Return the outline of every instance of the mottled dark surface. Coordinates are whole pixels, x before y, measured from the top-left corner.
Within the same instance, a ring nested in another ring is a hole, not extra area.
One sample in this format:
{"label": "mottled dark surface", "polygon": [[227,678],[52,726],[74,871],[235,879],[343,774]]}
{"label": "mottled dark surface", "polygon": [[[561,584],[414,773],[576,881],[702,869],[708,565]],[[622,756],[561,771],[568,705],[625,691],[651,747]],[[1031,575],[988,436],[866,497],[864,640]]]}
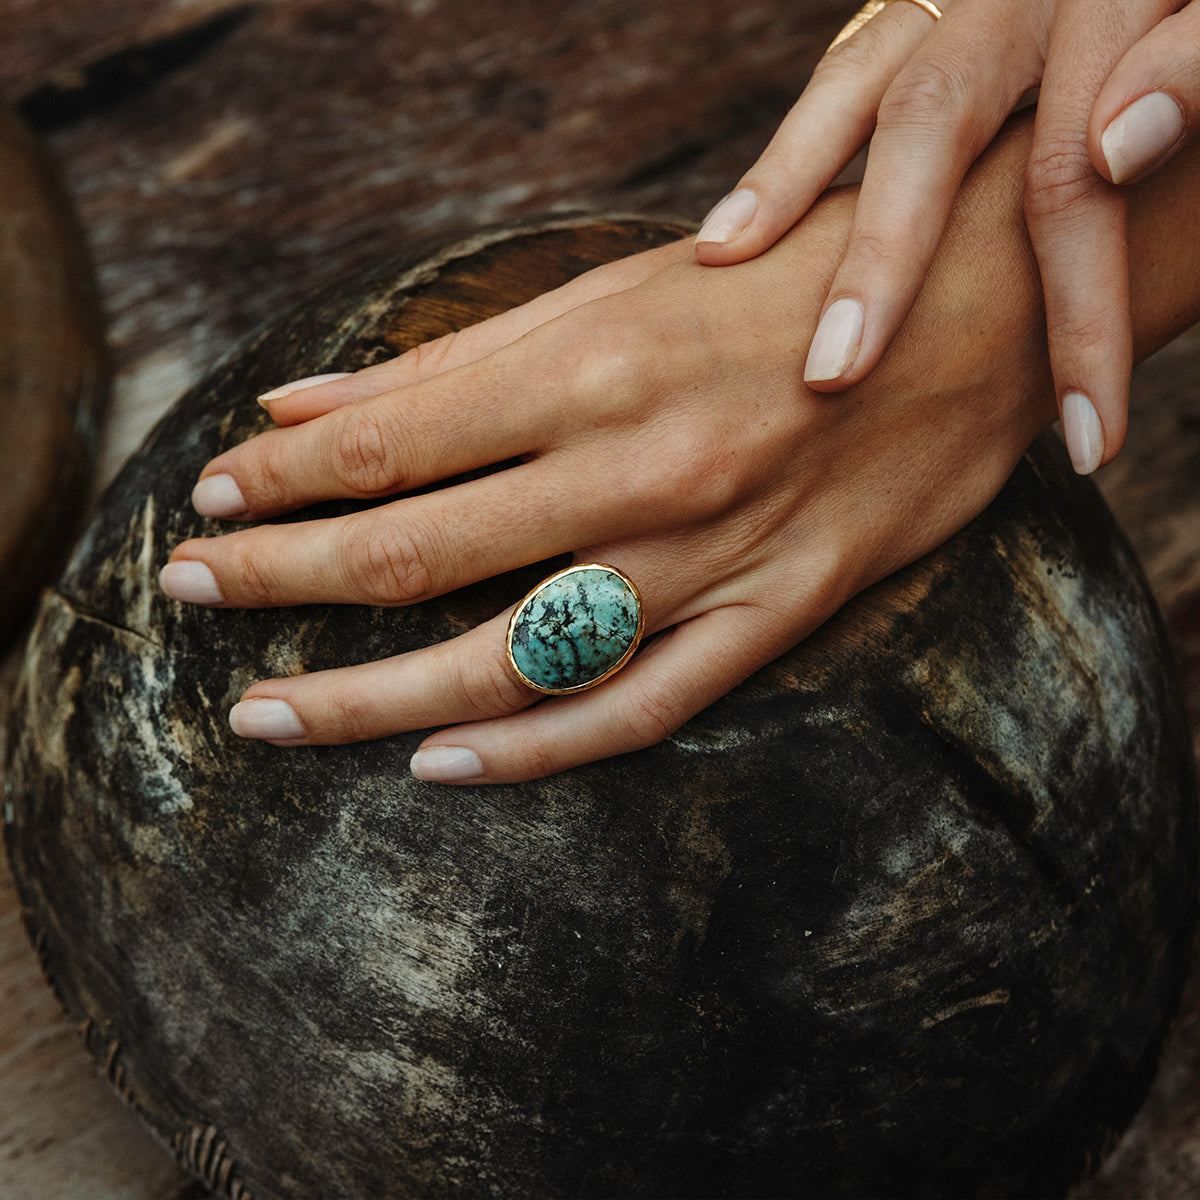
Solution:
{"label": "mottled dark surface", "polygon": [[266,424],[250,397],[283,377],[363,364],[661,235],[644,226],[534,235],[333,292],[257,339],[182,401],[120,478],[39,619],[15,701],[9,761],[9,849],[36,946],[97,1062],[188,1166],[228,1196],[574,1195],[1060,1195],[1138,1103],[1181,980],[1195,897],[1195,794],[1189,736],[1157,618],[1136,565],[1090,484],[1075,478],[1056,444],[1041,441],[988,512],[935,554],[857,599],[819,633],[653,749],[521,787],[440,789],[406,774],[417,733],[361,746],[281,750],[232,738],[224,714],[249,680],[394,652],[456,634],[519,597],[532,580],[509,578],[409,610],[198,611],[165,600],[152,580],[177,540],[216,526],[191,515],[186,492],[204,459]]}
{"label": "mottled dark surface", "polygon": [[40,588],[61,565],[66,543],[82,508],[97,446],[97,423],[106,387],[106,362],[101,325],[89,266],[80,235],[50,164],[20,121],[0,105],[0,581],[0,650],[6,648]]}

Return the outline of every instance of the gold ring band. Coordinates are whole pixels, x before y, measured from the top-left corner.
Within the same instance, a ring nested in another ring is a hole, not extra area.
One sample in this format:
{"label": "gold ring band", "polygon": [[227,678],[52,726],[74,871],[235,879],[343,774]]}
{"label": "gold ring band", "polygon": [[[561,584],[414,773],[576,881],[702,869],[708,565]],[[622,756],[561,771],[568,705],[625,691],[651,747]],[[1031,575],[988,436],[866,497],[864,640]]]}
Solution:
{"label": "gold ring band", "polygon": [[[831,43],[829,49],[832,49],[850,37],[894,0],[867,0],[866,4],[848,22]],[[941,18],[943,12],[930,0],[906,0],[906,2],[914,4],[931,16],[935,22]]]}

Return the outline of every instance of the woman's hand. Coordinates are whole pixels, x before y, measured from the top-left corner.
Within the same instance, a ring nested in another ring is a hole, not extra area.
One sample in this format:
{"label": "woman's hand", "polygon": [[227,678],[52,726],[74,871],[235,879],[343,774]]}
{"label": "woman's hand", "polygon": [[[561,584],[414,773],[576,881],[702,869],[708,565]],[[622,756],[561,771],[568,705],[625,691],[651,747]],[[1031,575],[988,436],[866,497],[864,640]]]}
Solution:
{"label": "woman's hand", "polygon": [[991,169],[969,184],[894,356],[851,399],[832,401],[807,389],[801,380],[805,341],[846,242],[855,202],[850,192],[828,198],[770,254],[720,273],[695,265],[690,243],[675,244],[597,271],[532,305],[348,378],[290,392],[270,404],[282,426],[225,453],[206,465],[194,496],[200,512],[250,522],[327,498],[387,496],[494,462],[522,460],[494,474],[334,519],[251,528],[178,546],[161,578],[167,594],[188,602],[247,607],[325,602],[404,605],[561,552],[618,566],[642,589],[649,640],[627,668],[593,691],[542,701],[515,677],[505,656],[506,613],[449,642],[384,661],[255,684],[230,714],[236,732],[283,745],[344,742],[446,724],[413,758],[417,775],[449,782],[516,782],[653,743],[818,626],[851,595],[936,546],[989,502],[1034,434],[1052,419],[1032,256],[1019,225],[1019,137],[992,155]]}
{"label": "woman's hand", "polygon": [[1076,469],[1085,474],[1115,456],[1124,440],[1131,361],[1124,195],[1109,184],[1135,181],[1167,160],[1193,130],[1200,101],[1200,3],[1152,0],[946,0],[940,22],[905,0],[891,4],[822,60],[810,84],[758,162],[707,221],[696,242],[697,259],[712,266],[743,261],[765,249],[798,219],[860,147],[872,139],[851,239],[823,302],[821,323],[807,355],[805,378],[818,391],[837,391],[863,380],[879,361],[918,296],[962,178],[1025,94],[1040,84],[1036,134],[1028,162],[1024,205],[1044,287],[1050,357],[1065,433]]}

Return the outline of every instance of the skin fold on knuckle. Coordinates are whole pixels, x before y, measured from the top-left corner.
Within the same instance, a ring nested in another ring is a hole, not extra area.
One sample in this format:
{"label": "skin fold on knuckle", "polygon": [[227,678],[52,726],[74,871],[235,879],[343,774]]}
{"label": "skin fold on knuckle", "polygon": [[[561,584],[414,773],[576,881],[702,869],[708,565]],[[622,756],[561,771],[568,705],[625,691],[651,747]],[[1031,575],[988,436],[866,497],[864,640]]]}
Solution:
{"label": "skin fold on knuckle", "polygon": [[889,69],[892,54],[890,37],[884,35],[889,32],[879,28],[871,29],[870,22],[853,36],[828,49],[817,63],[812,73],[809,91],[815,86],[849,89],[854,95],[862,88],[864,80],[875,78]]}
{"label": "skin fold on knuckle", "polygon": [[227,599],[246,606],[268,606],[281,602],[277,594],[276,573],[272,566],[273,558],[270,548],[256,530],[246,535],[233,534],[217,540],[215,546],[220,557],[218,562],[209,564],[224,592],[231,580],[234,586],[234,596],[227,595]]}
{"label": "skin fold on knuckle", "polygon": [[912,273],[909,263],[912,253],[912,240],[900,226],[894,215],[887,226],[861,227],[855,228],[843,263],[829,294],[838,297],[851,297],[862,300],[864,291],[859,282],[865,280],[869,288],[878,288],[882,278],[893,280],[893,288]]}
{"label": "skin fold on knuckle", "polygon": [[386,606],[416,603],[435,595],[435,573],[433,563],[436,553],[433,543],[422,531],[394,519],[375,522],[364,532],[345,537],[342,543],[346,574],[353,589],[369,603]]}
{"label": "skin fold on knuckle", "polygon": [[331,466],[335,482],[344,495],[356,498],[374,498],[404,488],[400,464],[404,459],[400,433],[379,411],[351,406],[338,412],[332,426]]}
{"label": "skin fold on knuckle", "polygon": [[1121,317],[1108,304],[1098,308],[1090,307],[1052,313],[1049,323],[1049,334],[1052,358],[1056,360],[1057,374],[1073,376],[1080,366],[1074,359],[1081,355],[1091,359],[1111,352],[1112,348],[1122,345],[1128,337],[1128,331]]}
{"label": "skin fold on knuckle", "polygon": [[1080,202],[1095,192],[1101,181],[1092,167],[1083,138],[1076,142],[1056,141],[1033,149],[1025,174],[1022,206],[1036,238],[1038,226],[1068,217],[1075,211]]}
{"label": "skin fold on knuckle", "polygon": [[936,134],[940,140],[953,140],[967,123],[973,112],[975,90],[970,75],[956,64],[924,57],[909,64],[895,79],[881,102],[878,117],[878,128],[881,133],[910,135],[915,132]]}
{"label": "skin fold on knuckle", "polygon": [[307,733],[307,741],[316,744],[344,744],[364,741],[380,736],[387,731],[381,727],[375,694],[361,687],[329,684],[319,702],[303,704],[298,697],[293,704]]}
{"label": "skin fold on knuckle", "polygon": [[550,745],[536,738],[521,740],[516,749],[498,753],[481,753],[488,779],[498,782],[523,782],[547,777],[569,768],[584,760],[583,756],[572,756],[572,747],[568,745]]}
{"label": "skin fold on knuckle", "polygon": [[470,668],[456,677],[459,702],[467,720],[480,720],[509,715],[523,710],[533,703],[534,695],[513,676],[505,663],[489,660],[473,662]]}
{"label": "skin fold on knuckle", "polygon": [[466,331],[459,331],[446,334],[434,339],[417,345],[408,354],[413,375],[418,378],[426,378],[437,374],[442,371],[452,352],[465,335]]}
{"label": "skin fold on knuckle", "polygon": [[653,680],[636,683],[628,686],[622,699],[621,740],[625,750],[639,749],[658,744],[676,732],[691,714],[687,698],[680,686],[662,675]]}

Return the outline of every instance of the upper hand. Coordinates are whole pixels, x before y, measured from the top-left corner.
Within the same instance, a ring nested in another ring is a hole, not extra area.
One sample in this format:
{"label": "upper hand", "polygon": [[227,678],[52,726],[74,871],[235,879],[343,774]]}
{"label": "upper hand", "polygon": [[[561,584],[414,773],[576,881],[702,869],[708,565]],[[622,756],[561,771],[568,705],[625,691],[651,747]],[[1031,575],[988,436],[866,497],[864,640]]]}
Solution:
{"label": "upper hand", "polygon": [[848,246],[822,305],[823,320],[806,362],[806,380],[817,390],[836,391],[862,380],[878,363],[918,295],[964,174],[1023,96],[1040,84],[1036,134],[1027,166],[1025,211],[1043,277],[1051,365],[1075,468],[1086,473],[1116,455],[1124,439],[1131,358],[1123,197],[1110,183],[1130,183],[1167,160],[1191,133],[1200,101],[1200,3],[1165,0],[946,0],[940,22],[903,0],[889,6],[825,58],[767,149],[734,190],[729,222],[717,214],[695,245],[699,261],[717,266],[757,255],[793,224],[861,146],[871,139],[861,196]]}

